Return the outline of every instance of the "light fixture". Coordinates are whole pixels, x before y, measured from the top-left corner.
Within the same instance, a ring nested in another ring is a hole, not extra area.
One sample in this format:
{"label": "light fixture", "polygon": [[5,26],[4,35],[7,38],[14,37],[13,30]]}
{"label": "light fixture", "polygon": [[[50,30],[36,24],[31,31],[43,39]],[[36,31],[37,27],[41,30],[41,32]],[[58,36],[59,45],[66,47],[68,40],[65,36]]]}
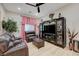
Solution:
{"label": "light fixture", "polygon": [[21,8],[18,8],[18,10],[21,10]]}
{"label": "light fixture", "polygon": [[38,16],[38,13],[36,13],[35,16]]}

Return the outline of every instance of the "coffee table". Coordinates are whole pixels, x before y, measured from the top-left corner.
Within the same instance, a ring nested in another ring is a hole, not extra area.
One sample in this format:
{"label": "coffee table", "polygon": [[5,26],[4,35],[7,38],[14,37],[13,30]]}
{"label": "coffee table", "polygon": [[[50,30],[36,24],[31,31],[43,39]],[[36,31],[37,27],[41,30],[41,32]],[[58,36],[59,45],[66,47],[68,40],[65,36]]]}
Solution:
{"label": "coffee table", "polygon": [[39,48],[44,47],[44,41],[42,39],[37,38],[33,39],[33,43],[32,41],[33,45],[35,45],[39,50]]}

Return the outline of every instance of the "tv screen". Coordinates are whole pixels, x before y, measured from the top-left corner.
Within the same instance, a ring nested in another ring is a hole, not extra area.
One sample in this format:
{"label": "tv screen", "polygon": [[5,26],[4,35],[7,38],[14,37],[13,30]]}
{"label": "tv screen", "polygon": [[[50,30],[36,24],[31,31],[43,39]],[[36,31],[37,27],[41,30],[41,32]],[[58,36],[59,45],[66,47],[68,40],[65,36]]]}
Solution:
{"label": "tv screen", "polygon": [[31,32],[35,31],[34,26],[35,25],[25,24],[25,32]]}
{"label": "tv screen", "polygon": [[51,33],[55,34],[55,25],[45,25],[44,28],[44,32],[47,33]]}

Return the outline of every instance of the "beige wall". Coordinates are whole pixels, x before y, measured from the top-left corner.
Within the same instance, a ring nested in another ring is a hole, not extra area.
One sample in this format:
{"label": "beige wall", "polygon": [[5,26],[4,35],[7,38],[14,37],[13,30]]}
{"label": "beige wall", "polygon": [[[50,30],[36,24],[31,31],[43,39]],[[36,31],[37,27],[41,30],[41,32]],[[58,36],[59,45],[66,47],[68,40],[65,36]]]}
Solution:
{"label": "beige wall", "polygon": [[69,29],[79,31],[79,26],[78,28],[79,24],[79,4],[72,4],[68,6],[64,6],[66,7],[60,9],[56,11],[55,12],[55,17],[57,17],[59,12],[60,13],[61,13],[64,18],[65,16],[67,23],[66,21],[67,25],[67,28],[71,28]]}
{"label": "beige wall", "polygon": [[2,23],[1,23],[4,18],[5,18],[6,14],[4,9],[1,3],[0,6],[0,35],[2,32],[2,26],[1,28],[2,24],[1,26]]}

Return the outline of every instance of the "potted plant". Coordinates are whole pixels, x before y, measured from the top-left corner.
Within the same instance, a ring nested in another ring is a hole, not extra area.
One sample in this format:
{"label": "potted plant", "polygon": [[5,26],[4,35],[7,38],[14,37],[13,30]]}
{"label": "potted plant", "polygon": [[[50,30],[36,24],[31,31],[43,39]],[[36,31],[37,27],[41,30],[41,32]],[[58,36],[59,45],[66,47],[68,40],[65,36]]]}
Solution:
{"label": "potted plant", "polygon": [[17,31],[17,23],[10,19],[7,20],[9,21],[4,21],[3,19],[2,24],[2,28],[7,32],[10,34],[12,34],[12,33]]}
{"label": "potted plant", "polygon": [[69,49],[72,50],[73,48],[73,44],[72,46],[73,42],[73,39],[77,36],[78,32],[75,33],[75,31],[70,31],[68,28],[68,32],[69,42]]}

